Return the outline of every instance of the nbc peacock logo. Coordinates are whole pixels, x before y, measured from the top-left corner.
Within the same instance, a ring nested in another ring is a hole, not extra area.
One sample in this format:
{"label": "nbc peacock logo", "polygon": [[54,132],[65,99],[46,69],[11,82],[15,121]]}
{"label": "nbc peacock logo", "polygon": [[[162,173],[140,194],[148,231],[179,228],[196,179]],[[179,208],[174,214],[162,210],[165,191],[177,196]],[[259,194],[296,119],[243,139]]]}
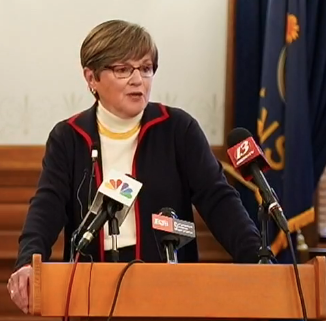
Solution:
{"label": "nbc peacock logo", "polygon": [[133,198],[132,197],[132,193],[133,191],[131,187],[129,187],[129,184],[125,182],[124,182],[120,179],[110,179],[109,182],[106,182],[105,185],[108,188],[114,190],[118,190],[119,188],[119,193],[123,196],[129,199]]}

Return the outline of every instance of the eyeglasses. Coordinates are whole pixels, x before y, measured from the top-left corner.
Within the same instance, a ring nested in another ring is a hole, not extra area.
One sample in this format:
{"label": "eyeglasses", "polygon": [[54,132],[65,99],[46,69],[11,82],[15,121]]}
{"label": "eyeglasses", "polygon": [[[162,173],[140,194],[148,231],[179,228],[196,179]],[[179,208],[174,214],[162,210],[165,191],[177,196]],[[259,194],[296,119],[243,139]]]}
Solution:
{"label": "eyeglasses", "polygon": [[119,79],[123,79],[128,78],[133,74],[134,70],[139,70],[141,77],[145,78],[149,78],[153,76],[154,74],[154,70],[152,65],[146,65],[138,67],[137,68],[130,65],[117,65],[113,66],[109,66],[105,68],[113,71],[115,77]]}

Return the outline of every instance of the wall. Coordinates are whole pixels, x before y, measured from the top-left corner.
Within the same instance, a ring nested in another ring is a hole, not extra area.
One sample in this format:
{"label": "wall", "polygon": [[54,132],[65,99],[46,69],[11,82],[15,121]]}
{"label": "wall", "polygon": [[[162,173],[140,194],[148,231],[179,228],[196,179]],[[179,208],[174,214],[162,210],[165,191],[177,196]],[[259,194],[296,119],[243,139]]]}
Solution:
{"label": "wall", "polygon": [[139,23],[146,27],[153,36],[159,49],[159,68],[155,77],[151,99],[183,108],[198,119],[212,145],[223,145],[227,28],[227,0],[191,0],[126,0],[122,1],[110,0],[97,0],[92,2],[85,0],[66,0],[49,1],[33,0],[25,1],[11,0],[2,3],[0,13],[1,46],[0,55],[0,68],[3,81],[0,87],[0,145],[26,145],[44,144],[49,131],[56,122],[90,106],[93,101],[82,75],[79,58],[79,51],[82,41],[90,30],[102,21],[119,18]]}

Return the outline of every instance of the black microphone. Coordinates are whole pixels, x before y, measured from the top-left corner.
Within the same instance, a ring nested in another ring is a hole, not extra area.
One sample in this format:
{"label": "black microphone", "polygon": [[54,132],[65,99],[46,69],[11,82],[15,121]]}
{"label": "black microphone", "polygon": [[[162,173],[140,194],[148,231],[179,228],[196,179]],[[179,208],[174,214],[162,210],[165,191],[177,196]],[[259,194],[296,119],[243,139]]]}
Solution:
{"label": "black microphone", "polygon": [[79,252],[88,246],[88,245],[98,233],[99,231],[108,220],[114,220],[111,222],[116,222],[116,224],[110,224],[110,235],[119,235],[118,221],[115,216],[116,212],[121,211],[124,205],[112,199],[105,195],[104,194],[102,205],[99,211],[93,220],[87,228],[85,232],[81,238],[76,248],[76,251]]}
{"label": "black microphone", "polygon": [[227,140],[228,148],[227,153],[235,169],[237,169],[246,180],[251,180],[258,186],[264,204],[267,206],[268,212],[273,218],[281,230],[288,234],[289,230],[287,220],[274,192],[268,183],[263,173],[270,168],[264,154],[253,138],[251,133],[246,128],[234,128],[229,134]]}
{"label": "black microphone", "polygon": [[159,214],[152,214],[152,227],[155,232],[155,237],[159,239],[161,246],[163,246],[166,257],[167,263],[178,263],[177,251],[186,244],[195,238],[195,226],[193,222],[189,222],[178,219],[178,217],[173,209],[166,207],[160,210]]}
{"label": "black microphone", "polygon": [[89,212],[96,215],[95,217],[86,229],[76,248],[77,251],[80,251],[90,243],[101,228],[108,220],[109,230],[109,234],[112,238],[112,258],[117,263],[119,255],[117,241],[118,235],[120,234],[119,230],[135,200],[143,184],[134,179],[111,168],[106,179],[101,184],[98,189],[94,199],[90,207]]}

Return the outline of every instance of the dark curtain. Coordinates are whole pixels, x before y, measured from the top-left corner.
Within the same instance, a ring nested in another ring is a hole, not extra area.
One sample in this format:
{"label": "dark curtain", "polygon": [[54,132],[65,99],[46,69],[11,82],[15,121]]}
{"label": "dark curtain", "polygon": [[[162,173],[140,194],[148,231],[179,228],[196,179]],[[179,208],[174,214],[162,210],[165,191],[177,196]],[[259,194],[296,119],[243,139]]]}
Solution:
{"label": "dark curtain", "polygon": [[[270,183],[280,194],[281,204],[285,198],[300,199],[300,195],[296,195],[296,185],[304,183],[302,176],[308,177],[306,190],[309,190],[310,182],[313,190],[317,184],[326,164],[326,0],[238,0],[236,4],[235,86],[234,127],[245,127],[253,134],[257,142],[257,120],[259,116],[261,107],[267,104],[271,115],[278,109],[275,103],[279,97],[274,96],[274,100],[270,98],[268,89],[266,96],[260,100],[260,89],[266,85],[266,77],[270,77],[269,89],[276,75],[276,69],[266,76],[266,71],[272,62],[265,57],[265,66],[263,66],[264,49],[266,55],[273,54],[274,47],[270,42],[271,36],[279,37],[273,29],[281,21],[286,26],[287,14],[294,13],[298,20],[300,38],[291,45],[287,52],[284,80],[289,101],[284,104],[282,116],[274,119],[282,123],[280,128],[285,136],[287,131],[291,136],[291,143],[288,142],[286,153],[287,162],[286,168],[296,168],[299,159],[302,171],[293,176],[293,171],[283,171],[269,173]],[[257,203],[252,191],[238,183],[236,187],[240,193],[243,202],[249,213],[257,224]],[[278,256],[279,262],[288,262],[288,256],[284,249]],[[271,222],[271,243],[276,236],[279,229]],[[295,206],[288,211],[290,219],[299,213],[292,213],[300,207]],[[279,39],[285,42],[286,29]],[[295,119],[304,124],[300,127]],[[308,153],[310,157],[302,157]],[[312,198],[312,194],[304,199]],[[301,143],[302,138],[306,144]],[[300,100],[300,94],[304,99]]]}
{"label": "dark curtain", "polygon": [[[234,99],[235,103],[234,108],[234,127],[246,127],[253,135],[257,140],[257,119],[259,103],[259,93],[261,85],[261,74],[265,27],[266,16],[268,0],[237,0],[236,4],[235,43],[235,84]],[[250,214],[257,224],[257,215],[258,207],[253,192],[240,183],[236,183],[236,187],[240,194],[243,202]]]}
{"label": "dark curtain", "polygon": [[306,45],[307,59],[308,81],[309,96],[311,115],[311,133],[313,150],[314,168],[314,186],[316,187],[320,177],[325,167],[326,161],[326,0],[306,0],[306,17],[307,21],[306,30],[306,37],[307,41]]}

